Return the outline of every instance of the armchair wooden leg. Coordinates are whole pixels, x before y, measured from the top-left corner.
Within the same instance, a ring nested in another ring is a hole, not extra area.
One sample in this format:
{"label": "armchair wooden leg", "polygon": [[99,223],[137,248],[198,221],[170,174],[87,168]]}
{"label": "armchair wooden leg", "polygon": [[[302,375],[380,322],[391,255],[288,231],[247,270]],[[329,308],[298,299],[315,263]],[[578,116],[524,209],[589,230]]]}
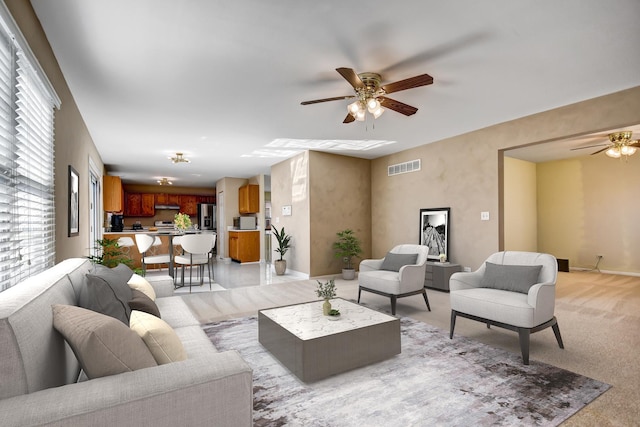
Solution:
{"label": "armchair wooden leg", "polygon": [[391,309],[392,315],[394,315],[395,317],[396,311],[396,307],[397,297],[394,295],[393,295],[389,298],[391,298]]}
{"label": "armchair wooden leg", "polygon": [[554,333],[557,341],[561,349],[564,349],[563,343],[560,332],[559,327],[559,326],[556,322],[552,327]]}
{"label": "armchair wooden leg", "polygon": [[455,325],[456,321],[456,311],[451,309],[450,331],[450,339],[452,339],[454,332]]}
{"label": "armchair wooden leg", "polygon": [[530,333],[530,329],[524,328],[518,328],[519,338],[520,344],[523,360],[523,365],[529,365],[529,355]]}
{"label": "armchair wooden leg", "polygon": [[425,291],[423,287],[423,296],[427,306],[429,312],[430,310],[431,312],[430,306],[426,292],[426,289]]}

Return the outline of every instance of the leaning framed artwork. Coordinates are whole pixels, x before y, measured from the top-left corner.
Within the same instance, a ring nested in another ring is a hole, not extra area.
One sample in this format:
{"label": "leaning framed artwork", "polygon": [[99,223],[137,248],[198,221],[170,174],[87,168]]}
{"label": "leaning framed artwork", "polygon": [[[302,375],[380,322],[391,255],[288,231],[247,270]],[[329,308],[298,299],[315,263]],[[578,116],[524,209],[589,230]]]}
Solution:
{"label": "leaning framed artwork", "polygon": [[450,208],[420,209],[420,229],[419,244],[429,246],[428,259],[438,260],[443,253],[447,261],[449,252],[448,250],[449,236],[450,229],[449,224]]}
{"label": "leaning framed artwork", "polygon": [[77,236],[79,233],[79,173],[69,164],[68,171],[68,210],[68,237]]}

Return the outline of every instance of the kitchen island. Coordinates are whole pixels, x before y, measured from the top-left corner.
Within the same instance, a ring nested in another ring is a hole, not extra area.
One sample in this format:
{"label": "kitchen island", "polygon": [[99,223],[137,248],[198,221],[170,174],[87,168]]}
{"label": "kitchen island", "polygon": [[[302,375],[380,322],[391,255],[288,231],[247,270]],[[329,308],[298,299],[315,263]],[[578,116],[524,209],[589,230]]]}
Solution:
{"label": "kitchen island", "polygon": [[[153,247],[152,251],[157,254],[169,254],[171,260],[168,266],[170,276],[174,278],[174,269],[173,260],[174,252],[173,237],[187,234],[206,233],[214,233],[216,232],[207,230],[203,231],[189,231],[185,232],[169,231],[149,231],[147,228],[142,230],[124,230],[121,232],[104,232],[104,238],[117,240],[122,237],[130,237],[135,242],[135,234],[147,234],[151,236],[156,236],[160,238],[161,244]],[[142,257],[136,245],[129,247],[124,247],[123,251],[133,260],[133,268],[142,268]],[[161,268],[163,265],[147,265],[147,268]]]}

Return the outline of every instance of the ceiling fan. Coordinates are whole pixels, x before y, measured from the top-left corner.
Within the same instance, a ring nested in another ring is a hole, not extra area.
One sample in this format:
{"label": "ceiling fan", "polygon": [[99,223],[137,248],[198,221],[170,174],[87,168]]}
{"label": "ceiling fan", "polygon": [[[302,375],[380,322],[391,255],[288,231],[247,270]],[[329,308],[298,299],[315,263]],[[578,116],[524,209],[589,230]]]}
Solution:
{"label": "ceiling fan", "polygon": [[434,78],[427,74],[420,75],[392,83],[382,85],[382,78],[380,74],[369,72],[357,74],[353,69],[343,67],[335,69],[343,78],[349,82],[355,91],[354,95],[342,96],[301,102],[301,105],[306,105],[355,98],[357,100],[348,106],[348,113],[343,123],[350,123],[357,120],[363,122],[367,110],[376,118],[382,114],[384,107],[408,116],[415,114],[419,109],[387,97],[387,94],[432,84]]}
{"label": "ceiling fan", "polygon": [[615,158],[619,158],[622,156],[629,156],[634,154],[640,145],[640,141],[636,140],[631,140],[632,135],[632,131],[622,131],[608,134],[609,143],[599,144],[571,149],[571,151],[602,146],[606,145],[605,147],[590,154],[594,155],[604,151],[607,156]]}

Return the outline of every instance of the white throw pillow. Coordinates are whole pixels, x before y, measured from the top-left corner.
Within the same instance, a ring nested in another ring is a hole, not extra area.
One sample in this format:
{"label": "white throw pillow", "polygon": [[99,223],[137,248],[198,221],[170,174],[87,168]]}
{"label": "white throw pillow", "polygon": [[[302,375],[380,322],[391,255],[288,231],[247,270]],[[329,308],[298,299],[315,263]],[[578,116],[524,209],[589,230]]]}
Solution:
{"label": "white throw pillow", "polygon": [[187,354],[179,338],[173,329],[163,320],[150,314],[141,311],[133,310],[131,314],[130,323],[130,328],[139,335],[147,346],[156,361],[159,365],[187,359]]}
{"label": "white throw pillow", "polygon": [[143,293],[149,297],[152,301],[156,301],[156,295],[154,290],[151,284],[143,277],[139,275],[134,273],[129,280],[128,284],[131,289],[135,289]]}

